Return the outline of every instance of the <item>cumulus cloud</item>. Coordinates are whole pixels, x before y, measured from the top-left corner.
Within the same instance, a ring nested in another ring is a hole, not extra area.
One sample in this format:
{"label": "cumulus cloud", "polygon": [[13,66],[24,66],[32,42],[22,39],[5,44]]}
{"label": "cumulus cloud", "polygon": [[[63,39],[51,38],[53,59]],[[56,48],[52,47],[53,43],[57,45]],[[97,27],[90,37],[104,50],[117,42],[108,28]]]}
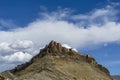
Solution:
{"label": "cumulus cloud", "polygon": [[[70,14],[71,12],[71,10],[66,9],[55,12],[56,11],[49,13],[42,13],[43,19],[39,18],[32,22],[28,24],[29,25],[23,28],[16,28],[9,31],[0,31],[1,36],[0,37],[0,58],[1,58],[0,62],[2,62],[4,61],[8,63],[2,63],[2,65],[6,65],[10,63],[15,61],[20,62],[28,61],[31,57],[39,52],[39,48],[44,46],[47,43],[52,40],[58,41],[59,42],[68,44],[73,47],[78,48],[83,48],[91,46],[97,46],[102,44],[102,45],[110,43],[116,43],[120,42],[120,22],[117,22],[117,15],[119,12],[118,10],[114,9],[114,7],[110,6],[104,7],[106,8],[92,10],[91,12],[84,14]],[[70,48],[72,48],[67,45],[64,45],[65,47]]]}
{"label": "cumulus cloud", "polygon": [[14,54],[8,55],[3,57],[3,60],[10,62],[25,62],[31,59],[32,57],[33,56],[27,53],[19,52],[15,52],[17,53],[12,53]]}
{"label": "cumulus cloud", "polygon": [[24,40],[20,41],[22,40],[18,40],[16,41],[10,45],[12,47],[10,48],[17,49],[27,49],[32,48],[34,44],[33,43],[33,42],[28,40]]}
{"label": "cumulus cloud", "polygon": [[11,54],[15,52],[21,51],[25,52],[23,51],[30,52],[33,50],[34,46],[33,42],[29,40],[18,40],[16,41],[11,43],[5,42],[1,42],[0,45],[0,53],[1,51],[0,55],[6,55]]}
{"label": "cumulus cloud", "polygon": [[30,60],[32,57],[33,56],[38,53],[38,51],[35,47],[34,49],[34,45],[32,41],[28,40],[17,40],[17,41],[9,43],[7,42],[1,42],[0,45],[0,62],[1,66],[0,67],[0,71],[6,70],[7,69],[12,68],[19,64],[23,63]]}
{"label": "cumulus cloud", "polygon": [[0,55],[5,55],[9,53],[10,51],[11,53],[11,48],[9,47],[9,43],[3,42],[1,43],[0,44]]}

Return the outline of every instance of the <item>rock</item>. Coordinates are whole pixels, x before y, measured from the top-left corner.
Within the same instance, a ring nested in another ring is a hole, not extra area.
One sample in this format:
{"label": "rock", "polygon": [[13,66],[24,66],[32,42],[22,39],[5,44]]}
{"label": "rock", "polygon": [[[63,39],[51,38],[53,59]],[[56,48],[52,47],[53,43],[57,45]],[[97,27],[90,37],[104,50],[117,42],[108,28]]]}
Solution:
{"label": "rock", "polygon": [[15,74],[15,73],[25,69],[26,68],[31,64],[32,64],[31,60],[30,62],[27,62],[23,64],[19,65],[13,69],[9,71],[12,73]]}
{"label": "rock", "polygon": [[86,62],[90,63],[91,64],[97,64],[97,63],[94,58],[90,55],[85,55],[86,57]]}
{"label": "rock", "polygon": [[6,77],[0,74],[0,80],[13,80],[11,79]]}

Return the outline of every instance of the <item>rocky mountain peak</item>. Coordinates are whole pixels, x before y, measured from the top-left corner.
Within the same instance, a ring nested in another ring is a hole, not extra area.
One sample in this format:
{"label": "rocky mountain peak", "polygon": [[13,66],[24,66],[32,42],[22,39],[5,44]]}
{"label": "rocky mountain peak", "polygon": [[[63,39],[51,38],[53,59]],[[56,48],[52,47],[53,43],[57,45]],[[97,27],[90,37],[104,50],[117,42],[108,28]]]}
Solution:
{"label": "rocky mountain peak", "polygon": [[74,50],[63,47],[60,43],[57,42],[52,40],[51,42],[42,49],[41,48],[40,55],[44,56],[43,55],[49,54],[58,55],[63,55],[61,54],[65,55],[62,53],[70,53],[74,54],[76,52]]}
{"label": "rocky mountain peak", "polygon": [[[17,66],[13,69],[6,72],[2,72],[5,74],[3,75],[7,75],[7,77],[11,79],[24,80],[112,80],[110,76],[109,71],[103,66],[97,63],[95,59],[92,56],[88,55],[82,54],[71,49],[66,48],[61,45],[61,44],[57,42],[52,40],[51,42],[42,49],[40,51],[38,54],[39,55],[34,56],[30,61],[23,64]],[[3,79],[5,77],[0,76],[0,78],[2,78]]]}
{"label": "rocky mountain peak", "polygon": [[57,41],[52,40],[49,44],[48,46],[51,47],[57,46],[61,46],[61,44],[56,42]]}
{"label": "rocky mountain peak", "polygon": [[61,44],[57,42],[52,40],[49,44],[50,45],[46,45],[45,49],[49,49],[49,51],[52,50],[54,52],[61,52],[62,48],[62,45]]}

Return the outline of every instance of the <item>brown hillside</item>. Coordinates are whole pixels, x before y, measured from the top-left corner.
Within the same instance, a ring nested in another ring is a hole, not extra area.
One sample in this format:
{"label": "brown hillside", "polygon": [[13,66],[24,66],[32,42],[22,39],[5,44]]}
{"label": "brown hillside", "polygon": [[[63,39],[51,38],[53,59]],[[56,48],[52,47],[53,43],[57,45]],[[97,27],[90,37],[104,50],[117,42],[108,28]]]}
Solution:
{"label": "brown hillside", "polygon": [[109,72],[106,68],[101,65],[97,63],[93,57],[89,55],[84,55],[75,51],[71,49],[68,49],[64,47],[63,48],[61,44],[54,41],[52,41],[48,44],[50,45],[46,45],[45,48],[41,49],[39,54],[35,56],[28,62],[27,62],[24,64],[19,65],[13,69],[5,73],[6,72],[1,73],[3,74],[7,77],[11,79],[20,80],[112,80],[110,76]]}

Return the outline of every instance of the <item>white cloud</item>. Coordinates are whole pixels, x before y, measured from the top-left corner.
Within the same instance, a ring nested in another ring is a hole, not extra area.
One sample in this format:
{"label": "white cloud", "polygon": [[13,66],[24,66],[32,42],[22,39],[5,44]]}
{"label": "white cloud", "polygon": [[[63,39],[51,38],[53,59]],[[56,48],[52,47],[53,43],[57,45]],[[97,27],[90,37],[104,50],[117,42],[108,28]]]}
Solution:
{"label": "white cloud", "polygon": [[0,51],[1,53],[0,54],[8,54],[11,50],[10,46],[9,48],[9,43],[3,42],[1,43],[0,44]]}
{"label": "white cloud", "polygon": [[0,45],[0,53],[1,51],[0,55],[7,55],[11,54],[15,52],[23,51],[24,52],[28,52],[32,54],[33,49],[35,49],[34,46],[33,42],[29,40],[17,40],[17,41],[9,43],[7,42],[1,42]]}
{"label": "white cloud", "polygon": [[80,22],[81,25],[81,22],[84,23],[85,26],[87,23],[88,27],[90,23],[91,24],[97,25],[100,24],[98,25],[104,24],[110,21],[115,21],[117,19],[116,14],[118,14],[118,10],[114,9],[114,7],[110,5],[108,5],[104,8],[99,9],[95,9],[85,14],[80,14],[72,16],[72,19],[77,20]]}
{"label": "white cloud", "polygon": [[10,62],[25,62],[31,59],[32,57],[33,56],[27,53],[19,52],[15,52],[17,53],[12,53],[14,54],[8,55],[3,57],[3,60]]}
{"label": "white cloud", "polygon": [[[29,25],[29,26],[23,29],[15,30],[11,33],[13,34],[9,34],[9,32],[6,32],[0,37],[4,39],[4,41],[8,41],[8,42],[13,41],[17,40],[15,39],[24,40],[30,40],[34,42],[36,46],[42,46],[49,42],[50,40],[54,40],[64,43],[62,42],[72,45],[74,47],[82,47],[86,46],[90,44],[94,45],[103,43],[107,42],[109,43],[113,42],[120,41],[120,36],[119,38],[120,32],[120,24],[115,22],[108,22],[100,27],[96,25],[89,25],[92,26],[86,29],[84,28],[80,28],[76,25],[72,23],[70,23],[66,21],[50,21],[44,20],[46,21],[39,21],[41,20],[34,22],[30,24]],[[7,34],[11,36],[6,37]],[[8,39],[12,38],[11,39],[10,41]],[[0,40],[2,43],[2,39]],[[16,47],[18,44],[16,45],[15,43]],[[21,46],[23,45],[18,45]],[[111,36],[112,35],[114,36]]]}
{"label": "white cloud", "polygon": [[16,41],[10,45],[13,49],[25,49],[32,48],[34,44],[33,43],[32,41],[28,40],[24,40],[20,41],[22,40],[18,40]]}

